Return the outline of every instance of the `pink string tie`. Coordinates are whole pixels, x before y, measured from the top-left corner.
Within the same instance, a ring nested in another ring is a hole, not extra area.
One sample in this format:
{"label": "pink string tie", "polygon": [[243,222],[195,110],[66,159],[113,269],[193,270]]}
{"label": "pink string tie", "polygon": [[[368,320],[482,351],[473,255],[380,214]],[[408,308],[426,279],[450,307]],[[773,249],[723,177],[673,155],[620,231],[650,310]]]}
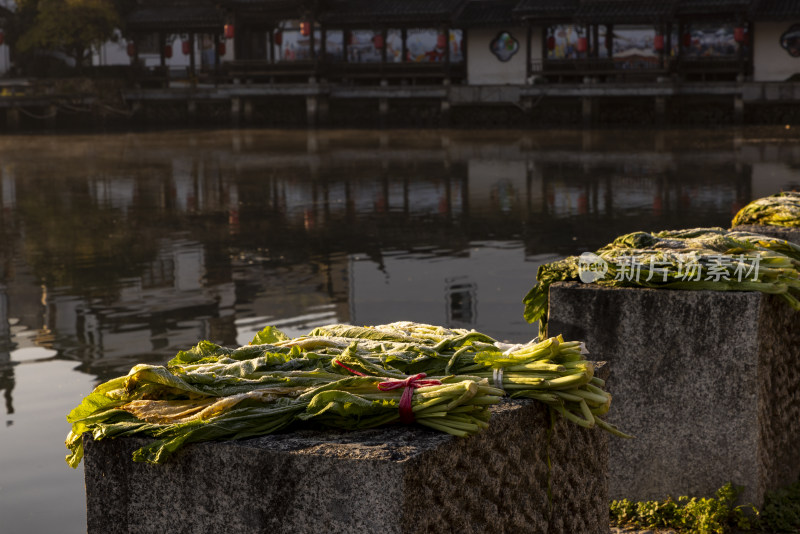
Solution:
{"label": "pink string tie", "polygon": [[401,387],[404,388],[399,404],[400,422],[407,424],[413,423],[415,419],[413,414],[412,405],[412,399],[414,390],[421,387],[440,385],[442,384],[440,380],[434,379],[422,380],[428,375],[421,373],[402,380],[391,380],[382,382],[377,385],[380,391],[390,391]]}
{"label": "pink string tie", "polygon": [[[382,391],[388,391],[404,387],[399,404],[400,421],[405,424],[409,424],[415,421],[412,408],[412,399],[414,390],[421,387],[441,385],[441,381],[437,379],[431,379],[423,380],[427,375],[423,372],[402,380],[389,380],[378,383],[378,389]],[[370,376],[353,369],[344,364],[337,359],[332,362],[355,375],[365,377]]]}

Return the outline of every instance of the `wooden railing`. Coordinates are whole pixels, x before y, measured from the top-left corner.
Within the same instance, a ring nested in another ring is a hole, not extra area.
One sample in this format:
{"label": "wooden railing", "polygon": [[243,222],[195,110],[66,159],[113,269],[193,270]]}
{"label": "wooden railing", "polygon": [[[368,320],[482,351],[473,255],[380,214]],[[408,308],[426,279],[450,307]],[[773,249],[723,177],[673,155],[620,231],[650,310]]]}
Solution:
{"label": "wooden railing", "polygon": [[307,83],[313,78],[317,76],[318,66],[314,62],[306,61],[271,63],[265,60],[233,60],[222,63],[219,73],[219,81],[225,82],[239,79],[256,83],[275,83],[280,82],[287,83]]}
{"label": "wooden railing", "polygon": [[466,76],[465,64],[427,63],[396,63],[296,62],[284,62],[272,63],[260,60],[234,60],[223,63],[220,70],[219,81],[225,83],[236,79],[260,83],[268,83],[307,82],[312,79],[359,84],[373,83],[377,84],[382,82],[418,84],[423,83],[441,83],[446,79],[456,82],[463,80]]}
{"label": "wooden railing", "polygon": [[550,81],[579,81],[584,77],[597,77],[611,81],[634,80],[644,80],[673,75],[690,78],[705,77],[722,79],[733,78],[740,74],[748,74],[751,69],[750,64],[740,59],[722,58],[683,58],[644,59],[597,58],[566,60],[539,60],[531,62],[529,74],[534,77],[540,77]]}
{"label": "wooden railing", "polygon": [[[359,85],[398,84],[417,85],[423,84],[460,83],[466,79],[466,63],[362,63],[301,61],[272,63],[265,60],[234,60],[223,62],[218,68],[194,73],[186,71],[184,78],[219,83],[308,83],[314,80]],[[648,59],[629,59],[590,58],[571,60],[542,60],[530,62],[529,76],[534,79],[538,77],[551,82],[568,83],[581,83],[586,76],[603,81],[653,81],[660,77],[675,76],[685,79],[699,79],[720,80],[735,79],[739,74],[750,74],[751,66],[742,60],[725,58],[665,58],[661,61]],[[175,74],[164,67],[146,69],[133,67],[131,78],[142,87],[168,87],[170,80],[176,80]]]}
{"label": "wooden railing", "polygon": [[676,73],[684,78],[705,80],[734,79],[738,76],[751,74],[752,70],[752,66],[748,62],[735,58],[702,58],[683,58],[676,62],[675,69]]}
{"label": "wooden railing", "polygon": [[361,83],[386,82],[392,84],[396,83],[421,84],[441,83],[447,79],[453,82],[457,83],[466,78],[466,66],[462,63],[455,64],[437,63],[330,63],[323,66],[322,76],[328,80],[346,82],[357,84]]}

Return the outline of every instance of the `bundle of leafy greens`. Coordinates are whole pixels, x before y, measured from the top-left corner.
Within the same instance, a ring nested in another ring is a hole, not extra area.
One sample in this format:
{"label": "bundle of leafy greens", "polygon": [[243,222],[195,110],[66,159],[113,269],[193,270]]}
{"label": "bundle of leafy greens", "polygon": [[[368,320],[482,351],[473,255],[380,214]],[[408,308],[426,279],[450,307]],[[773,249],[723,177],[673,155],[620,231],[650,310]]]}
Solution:
{"label": "bundle of leafy greens", "polygon": [[758,199],[751,202],[740,210],[734,217],[732,221],[732,226],[749,225],[800,227],[800,192],[795,191],[791,192],[782,192],[771,196]]}
{"label": "bundle of leafy greens", "polygon": [[528,322],[540,321],[540,333],[547,334],[548,293],[550,284],[561,281],[584,281],[612,287],[638,287],[693,290],[717,290],[758,291],[780,295],[794,310],[800,310],[800,246],[784,240],[746,232],[728,231],[721,228],[699,228],[687,230],[665,231],[657,233],[637,232],[621,236],[595,253],[575,256],[540,266],[536,284],[523,299],[525,307],[524,316]]}
{"label": "bundle of leafy greens", "polygon": [[65,445],[71,450],[66,462],[76,468],[83,455],[82,435],[89,431],[94,439],[135,436],[156,438],[133,453],[133,460],[161,464],[188,442],[235,439],[270,434],[298,424],[314,424],[343,429],[369,428],[399,422],[413,422],[461,437],[486,429],[490,415],[489,406],[498,403],[503,395],[532,398],[544,402],[569,420],[586,427],[598,426],[617,435],[625,435],[598,417],[607,412],[611,400],[591,363],[583,359],[581,344],[556,338],[525,345],[506,345],[478,332],[404,322],[368,327],[332,325],[316,329],[307,336],[291,339],[271,326],[258,333],[250,345],[230,350],[204,340],[190,350],[180,352],[165,366],[137,365],[126,375],[101,384],[67,416],[72,428]]}
{"label": "bundle of leafy greens", "polygon": [[137,365],[128,374],[100,385],[67,416],[73,427],[65,443],[71,452],[66,461],[75,468],[83,455],[82,434],[90,431],[94,439],[130,436],[144,436],[157,439],[133,453],[133,460],[160,464],[187,443],[214,440],[237,439],[273,433],[301,421],[311,421],[323,425],[346,429],[370,428],[398,421],[404,417],[403,395],[407,397],[407,420],[463,437],[486,428],[489,417],[488,407],[499,402],[503,392],[479,377],[445,377],[425,381],[423,375],[408,377],[399,373],[385,373],[381,376],[354,376],[343,368],[338,372],[330,372],[306,360],[297,359],[307,369],[281,370],[291,366],[291,354],[273,353],[270,345],[247,346],[232,352],[204,341],[190,352],[203,354],[203,363],[163,366]]}
{"label": "bundle of leafy greens", "polygon": [[389,367],[407,373],[424,372],[430,375],[451,374],[484,378],[513,398],[529,398],[542,402],[571,422],[587,428],[596,426],[620,437],[631,437],[600,418],[610,409],[611,395],[602,389],[606,384],[601,378],[594,376],[595,364],[585,359],[586,348],[578,341],[566,342],[560,336],[521,345],[504,344],[478,332],[459,329],[448,329],[441,327],[405,321],[371,327],[355,327],[347,325],[331,325],[316,329],[306,338],[299,338],[291,343],[313,343],[317,346],[327,343],[338,343],[342,346],[352,339],[369,339],[372,344],[363,348],[356,359],[353,354],[335,357],[334,361],[345,361],[350,367],[364,373],[379,374]]}

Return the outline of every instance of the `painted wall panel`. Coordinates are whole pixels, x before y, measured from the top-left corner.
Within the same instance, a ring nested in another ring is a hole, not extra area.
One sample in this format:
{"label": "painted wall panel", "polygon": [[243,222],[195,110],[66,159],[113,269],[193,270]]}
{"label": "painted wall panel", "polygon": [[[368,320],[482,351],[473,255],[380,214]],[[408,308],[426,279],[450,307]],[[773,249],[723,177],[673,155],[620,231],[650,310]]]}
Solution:
{"label": "painted wall panel", "polygon": [[[468,35],[468,51],[467,55],[468,83],[473,85],[518,84],[525,83],[526,71],[525,65],[526,51],[526,37],[527,33],[525,27],[500,27],[490,28],[470,29]],[[510,47],[508,39],[497,38],[505,32],[516,42],[515,48]],[[502,58],[504,53],[511,56],[504,62],[497,56],[498,52]],[[539,56],[541,47],[540,38],[533,38],[539,48]],[[493,41],[496,45],[494,53],[491,47]]]}
{"label": "painted wall panel", "polygon": [[756,23],[754,29],[754,81],[783,81],[795,74],[800,74],[800,57],[793,57],[786,49],[781,46],[781,36],[795,24],[800,24],[800,21],[788,20],[784,22],[764,22]]}

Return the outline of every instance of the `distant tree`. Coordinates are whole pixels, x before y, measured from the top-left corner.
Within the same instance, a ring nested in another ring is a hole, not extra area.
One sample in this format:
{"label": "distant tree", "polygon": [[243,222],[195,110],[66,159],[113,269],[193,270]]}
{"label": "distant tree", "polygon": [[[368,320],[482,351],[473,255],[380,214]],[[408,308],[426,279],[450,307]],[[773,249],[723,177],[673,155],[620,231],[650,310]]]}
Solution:
{"label": "distant tree", "polygon": [[121,20],[115,0],[18,0],[17,5],[20,22],[19,35],[16,45],[18,51],[24,53],[39,49],[60,51],[75,59],[76,66],[79,70],[89,56],[93,46],[99,46],[113,37],[116,29],[121,27]]}

